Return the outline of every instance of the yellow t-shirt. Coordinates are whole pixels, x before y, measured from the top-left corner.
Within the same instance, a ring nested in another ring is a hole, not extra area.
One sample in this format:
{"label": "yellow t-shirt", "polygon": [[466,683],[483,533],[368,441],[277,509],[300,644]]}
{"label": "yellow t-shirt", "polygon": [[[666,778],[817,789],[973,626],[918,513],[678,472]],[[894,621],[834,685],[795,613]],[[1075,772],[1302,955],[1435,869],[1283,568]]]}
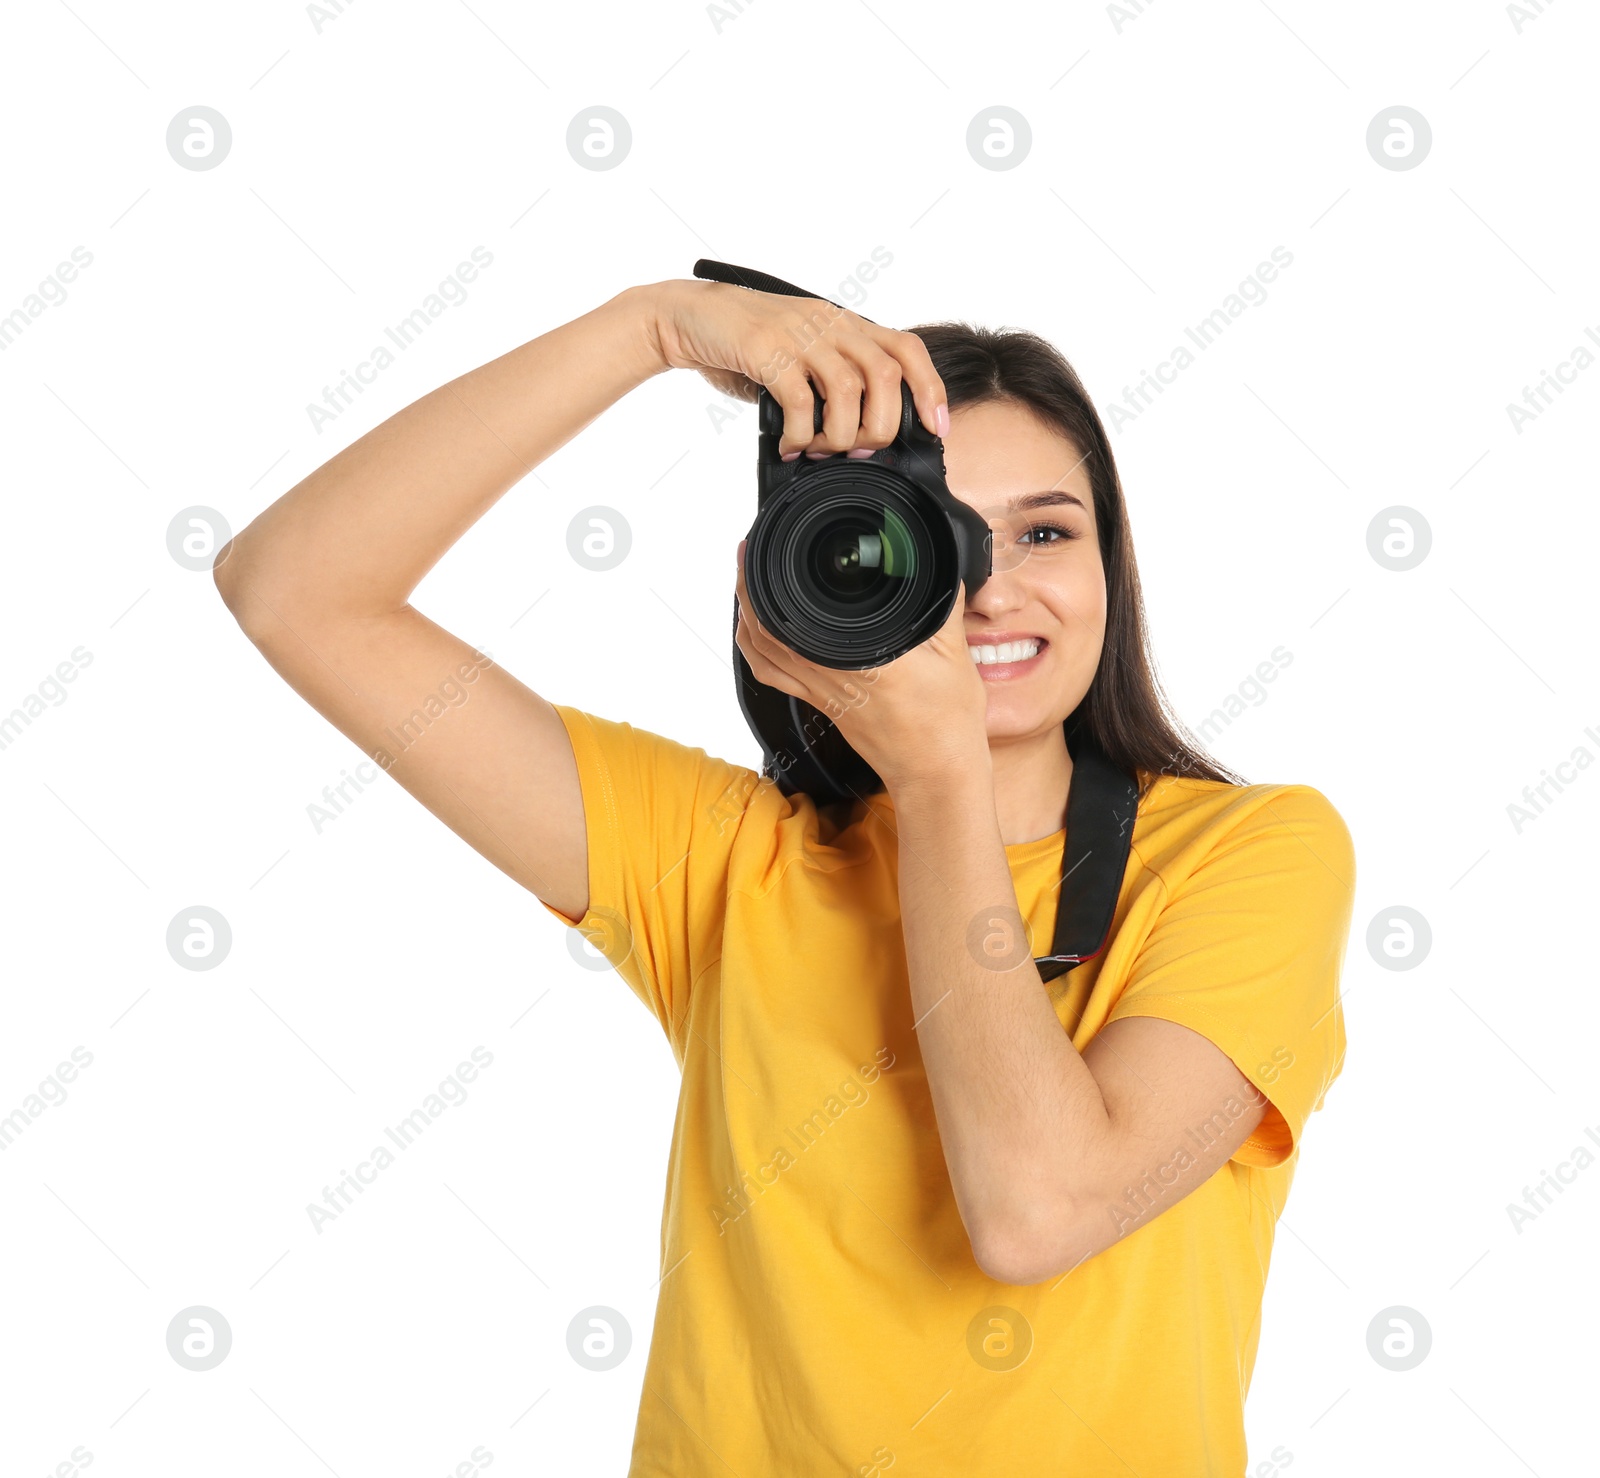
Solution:
{"label": "yellow t-shirt", "polygon": [[[590,904],[580,926],[664,1028],[682,1073],[661,1233],[662,1279],[633,1446],[631,1478],[794,1478],[1073,1473],[1078,1478],[1240,1478],[1247,1464],[1242,1411],[1257,1348],[1264,1278],[1306,1120],[1341,1069],[1346,1042],[1337,986],[1350,918],[1355,860],[1345,823],[1323,794],[1305,785],[1234,786],[1161,776],[1140,803],[1111,942],[1101,955],[1044,986],[1078,1050],[1110,1020],[1142,1014],[1179,1022],[1211,1039],[1272,1102],[1255,1134],[1208,1182],[1067,1274],[1030,1287],[999,1284],[978,1269],[953,1195],[913,1022],[900,919],[892,797],[818,809],[807,797],[787,797],[756,771],[634,727],[557,704],[575,752],[588,830]],[[1042,954],[1049,952],[1064,833],[1006,847],[1020,909]]]}

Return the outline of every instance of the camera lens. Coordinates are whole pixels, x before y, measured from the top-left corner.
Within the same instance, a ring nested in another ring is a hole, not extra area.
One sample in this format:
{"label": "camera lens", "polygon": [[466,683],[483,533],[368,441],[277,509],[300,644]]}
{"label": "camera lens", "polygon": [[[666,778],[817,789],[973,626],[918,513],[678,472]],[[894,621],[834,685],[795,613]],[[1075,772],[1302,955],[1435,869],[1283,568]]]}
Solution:
{"label": "camera lens", "polygon": [[829,667],[861,669],[892,660],[939,629],[962,571],[952,520],[936,501],[905,479],[867,462],[820,464],[774,494],[757,513],[746,550],[746,579],[752,606],[762,624],[807,659]]}
{"label": "camera lens", "polygon": [[893,510],[882,506],[834,518],[813,536],[807,561],[818,590],[839,602],[859,606],[884,597],[889,581],[902,581],[915,572],[916,550],[909,530]]}

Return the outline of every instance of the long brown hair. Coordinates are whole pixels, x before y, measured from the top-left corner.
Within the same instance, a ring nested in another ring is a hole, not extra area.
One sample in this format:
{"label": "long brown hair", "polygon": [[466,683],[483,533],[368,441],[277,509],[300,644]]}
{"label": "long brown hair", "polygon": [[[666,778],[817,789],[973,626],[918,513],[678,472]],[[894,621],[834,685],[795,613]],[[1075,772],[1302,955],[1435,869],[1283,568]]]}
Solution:
{"label": "long brown hair", "polygon": [[1176,715],[1155,674],[1127,510],[1113,454],[1101,420],[1076,371],[1058,349],[1035,333],[1016,329],[988,330],[960,320],[917,325],[909,329],[923,340],[946,388],[949,409],[1004,400],[1021,405],[1069,440],[1083,458],[1090,480],[1107,596],[1105,640],[1098,667],[1086,695],[1064,724],[1068,739],[1084,734],[1123,770],[1138,776],[1142,792],[1157,775],[1170,774],[1240,785],[1248,783],[1213,759]]}

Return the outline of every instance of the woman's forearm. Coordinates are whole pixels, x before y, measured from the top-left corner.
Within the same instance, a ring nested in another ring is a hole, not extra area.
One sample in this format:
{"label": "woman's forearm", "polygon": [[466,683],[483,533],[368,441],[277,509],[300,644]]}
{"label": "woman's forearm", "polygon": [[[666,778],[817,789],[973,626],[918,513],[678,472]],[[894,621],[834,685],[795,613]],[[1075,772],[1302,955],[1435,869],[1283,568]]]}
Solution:
{"label": "woman's forearm", "polygon": [[1036,1239],[1040,1223],[1067,1224],[1076,1213],[1077,1187],[1065,1183],[1067,1167],[1094,1158],[1107,1129],[1106,1109],[1093,1076],[1061,1026],[1038,974],[1018,907],[993,802],[992,771],[976,761],[941,777],[894,793],[899,859],[899,890],[914,1020],[954,1194],[980,1265],[1003,1280],[1018,1260],[1016,1249]]}
{"label": "woman's forearm", "polygon": [[281,496],[235,537],[217,564],[217,585],[243,625],[292,611],[308,616],[385,614],[401,608],[428,570],[505,492],[629,391],[669,367],[657,338],[657,310],[671,283],[629,287],[598,307],[429,392],[372,429]]}

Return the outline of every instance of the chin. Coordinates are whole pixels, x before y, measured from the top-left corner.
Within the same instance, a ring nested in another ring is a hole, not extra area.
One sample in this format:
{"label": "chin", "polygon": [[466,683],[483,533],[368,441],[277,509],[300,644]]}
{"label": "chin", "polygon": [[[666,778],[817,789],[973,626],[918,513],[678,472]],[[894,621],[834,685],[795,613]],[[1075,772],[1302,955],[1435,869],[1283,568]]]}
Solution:
{"label": "chin", "polygon": [[1060,724],[1062,720],[1040,711],[1034,706],[991,696],[986,714],[986,733],[990,741],[1019,739],[1044,732]]}

